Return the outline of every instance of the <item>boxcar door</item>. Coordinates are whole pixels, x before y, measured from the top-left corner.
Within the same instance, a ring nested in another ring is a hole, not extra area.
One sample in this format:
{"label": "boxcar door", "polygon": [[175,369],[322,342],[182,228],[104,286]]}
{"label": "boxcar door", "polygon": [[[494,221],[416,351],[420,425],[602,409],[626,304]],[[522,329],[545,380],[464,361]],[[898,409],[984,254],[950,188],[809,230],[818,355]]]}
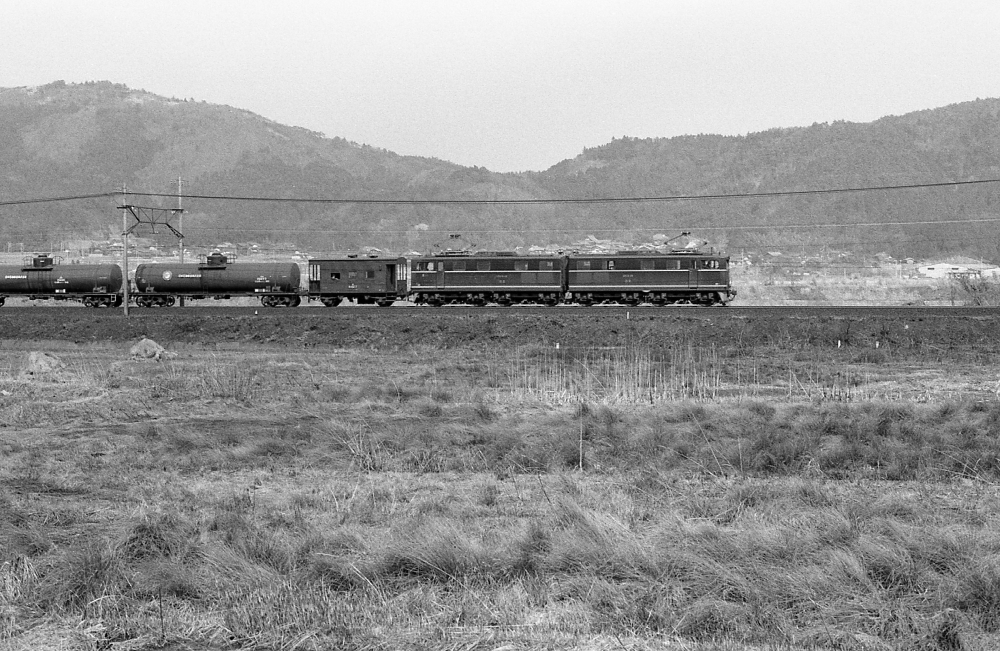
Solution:
{"label": "boxcar door", "polygon": [[395,293],[396,289],[396,264],[385,264],[384,287],[384,292]]}

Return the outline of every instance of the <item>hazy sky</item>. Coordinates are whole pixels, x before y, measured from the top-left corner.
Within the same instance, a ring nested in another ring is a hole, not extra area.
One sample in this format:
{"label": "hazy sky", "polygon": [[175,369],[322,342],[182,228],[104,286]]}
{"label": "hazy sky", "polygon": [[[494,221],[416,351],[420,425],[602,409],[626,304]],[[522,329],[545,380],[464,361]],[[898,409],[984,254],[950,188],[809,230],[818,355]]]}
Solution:
{"label": "hazy sky", "polygon": [[736,134],[843,119],[858,122],[985,97],[1000,97],[1000,3],[995,0],[622,0],[370,0],[360,1],[312,0],[0,0],[0,86],[34,86],[56,81],[108,80],[162,95],[232,105],[284,123],[409,155],[428,156],[498,171],[541,170],[619,136],[662,137],[702,133]]}

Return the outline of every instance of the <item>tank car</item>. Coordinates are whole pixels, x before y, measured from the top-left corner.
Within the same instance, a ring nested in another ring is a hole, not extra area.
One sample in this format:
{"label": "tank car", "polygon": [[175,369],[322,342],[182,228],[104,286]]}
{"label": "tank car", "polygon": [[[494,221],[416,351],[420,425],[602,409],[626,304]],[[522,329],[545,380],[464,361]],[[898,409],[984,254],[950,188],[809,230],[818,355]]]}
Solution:
{"label": "tank car", "polygon": [[564,289],[564,258],[550,255],[518,255],[512,252],[480,252],[446,251],[432,256],[418,256],[410,259],[410,296],[415,303],[436,306],[447,304],[483,305],[494,303],[503,306],[522,304],[556,305],[560,302]]}
{"label": "tank car", "polygon": [[667,305],[671,304],[724,305],[735,297],[736,292],[730,284],[729,257],[693,250],[682,250],[667,253],[650,251],[626,251],[609,254],[572,254],[567,258],[567,300],[584,305],[600,303]]}
{"label": "tank car", "polygon": [[112,307],[121,305],[122,273],[119,266],[112,264],[56,264],[52,255],[38,254],[20,266],[12,265],[0,266],[0,305],[4,304],[8,296],[22,296],[34,300],[78,300],[88,307]]}
{"label": "tank car", "polygon": [[134,301],[140,307],[165,307],[173,305],[178,297],[193,299],[228,299],[234,296],[259,296],[262,305],[269,307],[294,307],[301,303],[299,266],[293,263],[234,263],[227,255],[216,252],[208,255],[202,263],[170,263],[141,264],[136,268]]}
{"label": "tank car", "polygon": [[344,257],[321,259],[310,259],[309,264],[309,300],[320,300],[326,307],[335,307],[345,300],[361,304],[373,304],[383,307],[391,306],[395,301],[405,299],[408,292],[408,266],[405,258],[380,258],[372,256],[361,257],[354,255]]}

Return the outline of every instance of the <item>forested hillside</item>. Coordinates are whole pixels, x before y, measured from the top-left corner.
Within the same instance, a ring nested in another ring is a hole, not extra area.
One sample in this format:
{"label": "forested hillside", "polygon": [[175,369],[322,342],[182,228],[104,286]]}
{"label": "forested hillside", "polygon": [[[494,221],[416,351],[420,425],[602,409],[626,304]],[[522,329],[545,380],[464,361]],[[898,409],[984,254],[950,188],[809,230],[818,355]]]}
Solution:
{"label": "forested hillside", "polygon": [[[839,122],[736,136],[697,135],[669,138],[621,138],[535,173],[500,174],[429,158],[406,156],[285,125],[233,107],[165,97],[107,82],[68,84],[57,82],[41,87],[0,89],[0,202],[120,191],[173,194],[183,178],[185,233],[191,246],[219,239],[279,243],[320,251],[368,246],[397,250],[428,247],[457,231],[479,245],[494,247],[573,242],[590,235],[641,242],[655,233],[675,234],[687,229],[727,249],[795,248],[804,253],[827,248],[868,253],[887,251],[897,257],[926,257],[955,253],[1000,259],[1000,236],[996,235],[997,183],[886,191],[703,200],[513,205],[367,204],[326,202],[226,201],[190,198],[199,195],[297,199],[444,200],[575,199],[727,195],[1000,179],[1000,99],[979,100],[860,124]],[[34,247],[74,238],[104,238],[121,232],[120,196],[93,199],[0,206],[0,243],[23,242]],[[134,203],[173,207],[175,198],[131,196]]]}

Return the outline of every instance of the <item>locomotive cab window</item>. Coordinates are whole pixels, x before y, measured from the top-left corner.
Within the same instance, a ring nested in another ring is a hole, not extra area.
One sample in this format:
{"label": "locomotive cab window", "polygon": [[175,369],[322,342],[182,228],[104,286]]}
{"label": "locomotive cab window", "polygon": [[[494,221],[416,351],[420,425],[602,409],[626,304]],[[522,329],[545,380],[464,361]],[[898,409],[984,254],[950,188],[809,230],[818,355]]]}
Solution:
{"label": "locomotive cab window", "polygon": [[616,264],[614,260],[608,260],[607,265],[607,269],[610,270],[614,270]]}
{"label": "locomotive cab window", "polygon": [[640,268],[643,270],[654,270],[654,259],[642,259],[640,262]]}
{"label": "locomotive cab window", "polygon": [[330,279],[334,281],[338,281],[342,278],[340,272],[331,272],[330,275]]}
{"label": "locomotive cab window", "polygon": [[545,260],[540,262],[540,269],[543,270],[550,270],[550,271],[554,269],[554,262],[550,260]]}
{"label": "locomotive cab window", "polygon": [[349,272],[348,273],[348,279],[353,279],[357,277],[357,272],[355,271],[351,271]]}
{"label": "locomotive cab window", "polygon": [[375,270],[366,270],[365,275],[366,279],[374,279],[376,275],[376,274]]}
{"label": "locomotive cab window", "polygon": [[526,260],[519,260],[514,262],[514,271],[525,271],[529,270],[529,262]]}

